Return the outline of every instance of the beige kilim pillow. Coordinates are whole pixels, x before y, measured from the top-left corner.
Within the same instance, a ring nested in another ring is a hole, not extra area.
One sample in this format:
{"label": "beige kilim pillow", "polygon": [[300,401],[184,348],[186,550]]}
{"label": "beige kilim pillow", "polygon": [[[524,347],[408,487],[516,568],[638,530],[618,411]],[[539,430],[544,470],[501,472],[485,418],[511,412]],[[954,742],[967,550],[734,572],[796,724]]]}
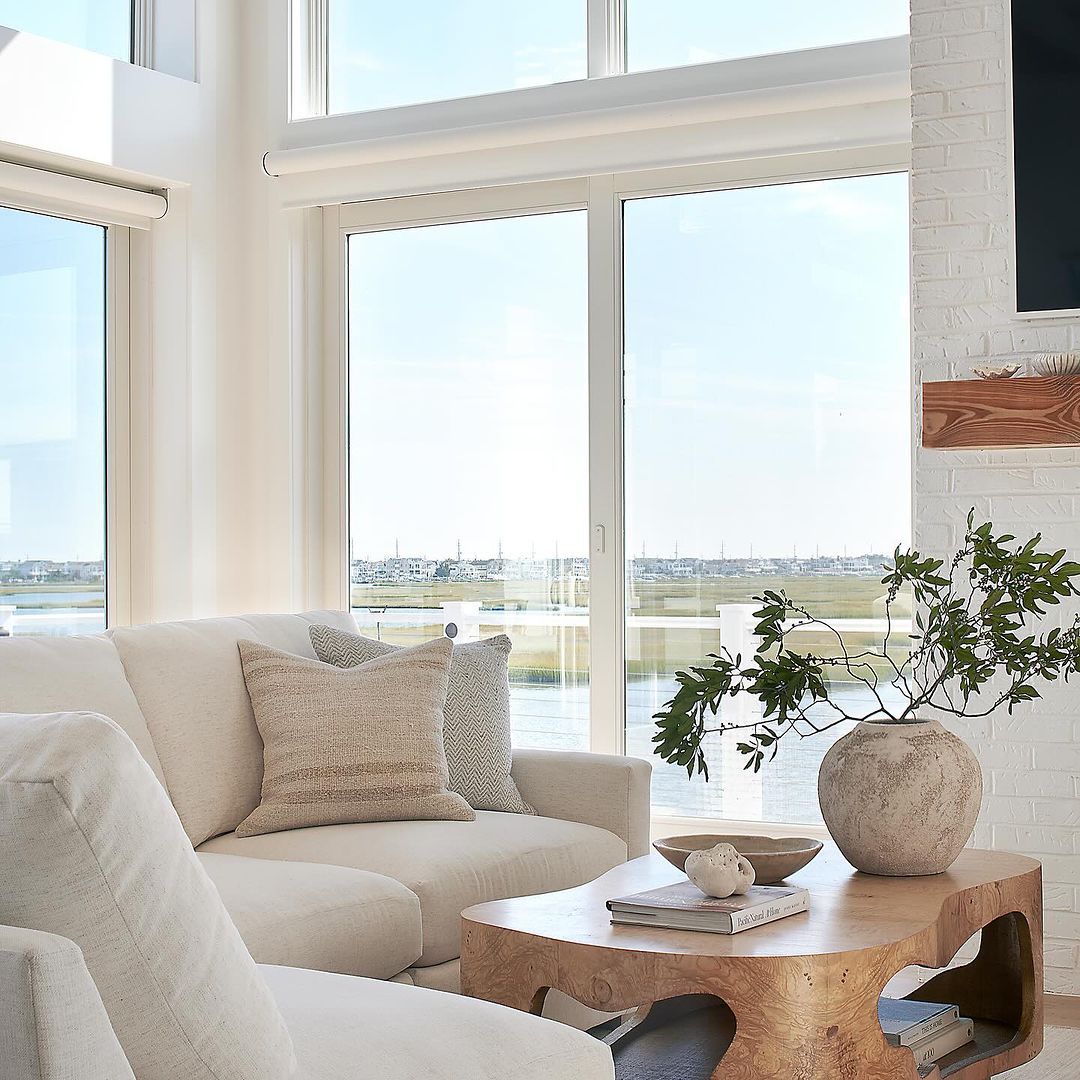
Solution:
{"label": "beige kilim pillow", "polygon": [[341,669],[248,640],[237,643],[255,718],[264,744],[264,768],[261,803],[235,830],[240,837],[289,829],[352,822],[424,819],[474,820],[475,815],[463,798],[447,789],[448,774],[442,734],[452,643],[445,638],[370,661],[356,668]]}
{"label": "beige kilim pillow", "polygon": [[[531,814],[536,812],[522,797],[511,775],[512,756],[508,664],[512,644],[506,634],[453,646],[443,734],[449,772],[449,788],[464,797],[474,809]],[[398,652],[401,647],[316,623],[309,630],[316,657],[338,667],[354,667],[378,657]]]}

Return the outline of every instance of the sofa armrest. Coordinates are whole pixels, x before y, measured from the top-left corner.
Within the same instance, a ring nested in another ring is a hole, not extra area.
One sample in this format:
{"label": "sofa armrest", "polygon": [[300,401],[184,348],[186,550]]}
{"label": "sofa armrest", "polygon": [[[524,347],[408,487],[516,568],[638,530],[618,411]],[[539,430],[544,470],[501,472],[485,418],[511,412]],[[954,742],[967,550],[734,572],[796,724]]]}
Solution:
{"label": "sofa armrest", "polygon": [[576,752],[518,749],[513,752],[512,776],[525,800],[543,816],[598,826],[618,835],[627,844],[628,858],[636,858],[649,850],[651,763],[639,758]]}
{"label": "sofa armrest", "polygon": [[134,1080],[133,1073],[113,1030],[100,997],[77,945],[64,937],[28,929],[0,926],[0,999],[4,1021],[0,1027],[0,1074],[6,1080],[57,1080],[77,1076],[81,1080]]}

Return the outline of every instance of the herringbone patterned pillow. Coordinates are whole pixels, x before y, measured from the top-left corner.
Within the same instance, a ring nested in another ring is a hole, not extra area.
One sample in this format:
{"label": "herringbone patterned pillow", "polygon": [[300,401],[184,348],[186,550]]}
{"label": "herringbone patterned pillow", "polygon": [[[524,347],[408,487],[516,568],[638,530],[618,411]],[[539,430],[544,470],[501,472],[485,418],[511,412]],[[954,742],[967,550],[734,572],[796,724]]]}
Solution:
{"label": "herringbone patterned pillow", "polygon": [[[475,809],[532,814],[536,811],[523,800],[510,774],[512,757],[509,705],[508,658],[513,645],[507,636],[502,635],[475,642],[453,645],[443,731],[450,781],[448,786]],[[338,667],[351,668],[397,650],[401,647],[323,625],[313,625],[309,632],[317,659]]]}

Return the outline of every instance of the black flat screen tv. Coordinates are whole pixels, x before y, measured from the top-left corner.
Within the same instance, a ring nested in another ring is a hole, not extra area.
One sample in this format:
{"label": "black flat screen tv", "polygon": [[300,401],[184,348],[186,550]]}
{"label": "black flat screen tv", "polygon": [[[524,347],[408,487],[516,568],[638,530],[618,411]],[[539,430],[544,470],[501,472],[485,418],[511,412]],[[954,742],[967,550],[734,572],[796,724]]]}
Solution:
{"label": "black flat screen tv", "polygon": [[1038,314],[1080,310],[1080,0],[1011,0],[1012,74],[1012,147],[1015,219],[1015,278],[1017,309],[1020,314]]}

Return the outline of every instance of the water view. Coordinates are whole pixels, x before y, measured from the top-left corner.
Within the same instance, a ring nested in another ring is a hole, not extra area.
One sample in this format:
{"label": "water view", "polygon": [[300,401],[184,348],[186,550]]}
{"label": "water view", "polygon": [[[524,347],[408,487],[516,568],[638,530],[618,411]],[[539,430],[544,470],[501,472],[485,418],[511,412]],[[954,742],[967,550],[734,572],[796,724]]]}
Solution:
{"label": "water view", "polygon": [[[765,559],[748,568],[746,560],[731,560],[731,565],[706,565],[700,560],[681,560],[690,573],[672,560],[632,559],[631,612],[627,617],[626,750],[653,760],[653,802],[658,815],[817,824],[816,776],[820,760],[847,725],[809,739],[786,739],[778,756],[760,775],[745,772],[733,738],[711,737],[711,781],[688,780],[683,770],[652,757],[653,716],[675,693],[674,671],[703,661],[723,643],[743,651],[752,651],[752,595],[766,588],[786,588],[790,594],[846,626],[849,645],[866,644],[882,634],[883,596],[877,573],[865,569],[880,564],[880,556],[858,556],[837,573],[838,560],[806,559],[796,566]],[[586,751],[590,743],[588,560],[550,560],[527,566],[504,560],[387,560],[353,565],[353,613],[362,634],[408,646],[440,634],[451,621],[460,642],[506,632],[515,643],[510,662],[512,721],[516,746]],[[100,632],[105,624],[103,587],[92,583],[0,583],[0,633],[53,636]],[[871,708],[868,691],[851,681],[836,690],[854,706]],[[745,723],[758,717],[742,703],[725,703],[720,719]],[[801,642],[826,653],[836,645],[809,630]]]}

